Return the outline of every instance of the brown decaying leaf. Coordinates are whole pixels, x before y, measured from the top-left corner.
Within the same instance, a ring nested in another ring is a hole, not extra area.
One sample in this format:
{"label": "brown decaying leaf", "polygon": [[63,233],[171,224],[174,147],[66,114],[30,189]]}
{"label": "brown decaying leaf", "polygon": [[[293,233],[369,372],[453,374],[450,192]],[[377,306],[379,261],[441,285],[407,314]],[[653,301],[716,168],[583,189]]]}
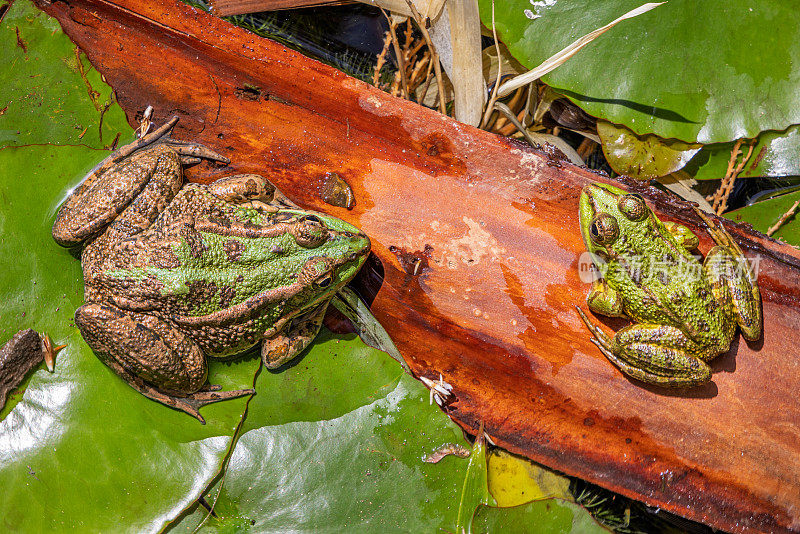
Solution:
{"label": "brown decaying leaf", "polygon": [[423,461],[427,463],[437,463],[447,456],[452,455],[462,458],[468,458],[471,451],[460,445],[454,444],[449,444],[438,449],[429,455],[424,457]]}
{"label": "brown decaying leaf", "polygon": [[317,7],[321,6],[342,5],[352,3],[352,0],[210,0],[211,7],[213,13],[219,16],[226,16],[278,10]]}

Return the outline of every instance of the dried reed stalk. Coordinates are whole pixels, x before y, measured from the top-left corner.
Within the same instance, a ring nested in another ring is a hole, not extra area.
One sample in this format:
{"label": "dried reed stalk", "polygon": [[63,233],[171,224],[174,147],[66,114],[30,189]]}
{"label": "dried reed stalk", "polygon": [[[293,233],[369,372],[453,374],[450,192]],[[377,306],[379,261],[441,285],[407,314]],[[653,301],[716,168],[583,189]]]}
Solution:
{"label": "dried reed stalk", "polygon": [[766,233],[767,236],[771,236],[795,214],[797,210],[798,206],[800,206],[800,200],[797,200],[781,217],[776,224],[769,228]]}

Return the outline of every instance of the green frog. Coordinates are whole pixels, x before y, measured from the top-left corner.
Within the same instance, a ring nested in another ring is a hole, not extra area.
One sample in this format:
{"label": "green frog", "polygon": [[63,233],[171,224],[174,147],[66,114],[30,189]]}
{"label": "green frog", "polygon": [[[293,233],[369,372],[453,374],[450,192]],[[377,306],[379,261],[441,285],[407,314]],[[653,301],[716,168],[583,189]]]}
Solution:
{"label": "green frog", "polygon": [[291,208],[276,188],[262,176],[249,174],[226,177],[207,185],[183,184],[183,166],[206,159],[228,163],[228,159],[198,144],[177,141],[167,136],[177,118],[164,127],[116,153],[97,168],[67,197],[57,216],[52,231],[55,241],[65,247],[83,245],[81,260],[85,286],[84,303],[75,313],[75,323],[96,355],[129,384],[148,397],[204,421],[198,411],[203,405],[252,393],[250,389],[223,392],[207,383],[207,358],[230,358],[260,343],[262,360],[269,369],[278,367],[298,355],[317,335],[330,300],[359,270],[370,250],[369,238],[354,226],[325,214]]}
{"label": "green frog", "polygon": [[593,336],[592,342],[624,373],[638,380],[666,387],[689,387],[703,384],[711,380],[711,370],[707,362],[728,350],[738,324],[744,337],[749,340],[760,339],[762,328],[760,291],[743,252],[724,227],[695,208],[716,244],[708,253],[702,265],[690,252],[700,241],[686,226],[659,220],[640,196],[609,185],[596,183],[588,185],[582,191],[579,202],[580,224],[584,242],[603,278],[594,281],[586,302],[593,312],[612,317],[627,317],[635,323],[620,330],[611,338],[589,320],[579,306],[578,312]]}

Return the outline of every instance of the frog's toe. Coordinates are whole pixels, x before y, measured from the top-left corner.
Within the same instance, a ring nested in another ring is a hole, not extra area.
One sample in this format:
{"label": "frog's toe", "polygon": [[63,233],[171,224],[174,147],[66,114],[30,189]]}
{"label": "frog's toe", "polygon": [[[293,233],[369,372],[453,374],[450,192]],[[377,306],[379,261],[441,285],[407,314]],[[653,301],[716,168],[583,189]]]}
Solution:
{"label": "frog's toe", "polygon": [[199,409],[209,404],[255,394],[255,390],[251,388],[238,390],[226,391],[220,391],[220,386],[209,384],[202,390],[189,395],[185,397],[171,397],[168,402],[160,401],[174,408],[183,411],[199,420],[201,423],[205,424],[205,419],[199,414]]}
{"label": "frog's toe", "polygon": [[611,343],[611,338],[606,334],[596,325],[591,322],[583,310],[579,306],[575,306],[580,317],[588,329],[594,337],[590,340],[604,352],[610,351]]}
{"label": "frog's toe", "polygon": [[275,369],[297,356],[314,340],[320,329],[330,300],[311,310],[304,315],[294,319],[290,325],[272,336],[263,340],[262,347],[262,360],[267,369]]}
{"label": "frog's toe", "polygon": [[160,140],[171,147],[181,158],[181,162],[185,165],[190,165],[198,163],[204,159],[218,162],[226,164],[230,163],[230,159],[198,143],[175,140],[166,136]]}

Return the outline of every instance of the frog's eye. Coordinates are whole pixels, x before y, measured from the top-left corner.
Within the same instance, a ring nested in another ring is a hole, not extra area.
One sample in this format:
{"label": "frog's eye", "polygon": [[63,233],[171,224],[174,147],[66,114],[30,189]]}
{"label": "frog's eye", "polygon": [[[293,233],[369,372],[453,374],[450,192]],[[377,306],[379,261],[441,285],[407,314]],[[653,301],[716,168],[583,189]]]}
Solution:
{"label": "frog's eye", "polygon": [[647,217],[649,210],[641,196],[634,194],[626,194],[619,198],[618,204],[619,210],[629,219],[633,221],[639,221],[643,220]]}
{"label": "frog's eye", "polygon": [[316,224],[321,226],[325,226],[324,225],[322,221],[318,216],[311,214],[307,215],[304,215],[301,219],[301,221],[303,221],[307,222],[311,224]]}
{"label": "frog's eye", "polygon": [[332,272],[328,272],[313,282],[317,287],[324,288],[328,287],[331,283],[333,279]]}
{"label": "frog's eye", "polygon": [[298,220],[292,227],[290,231],[299,245],[305,248],[315,248],[325,242],[328,236],[328,228],[317,215],[305,215]]}
{"label": "frog's eye", "polygon": [[617,221],[613,216],[603,213],[601,213],[594,218],[590,225],[589,231],[592,241],[600,245],[608,245],[613,243],[619,237],[619,229]]}

